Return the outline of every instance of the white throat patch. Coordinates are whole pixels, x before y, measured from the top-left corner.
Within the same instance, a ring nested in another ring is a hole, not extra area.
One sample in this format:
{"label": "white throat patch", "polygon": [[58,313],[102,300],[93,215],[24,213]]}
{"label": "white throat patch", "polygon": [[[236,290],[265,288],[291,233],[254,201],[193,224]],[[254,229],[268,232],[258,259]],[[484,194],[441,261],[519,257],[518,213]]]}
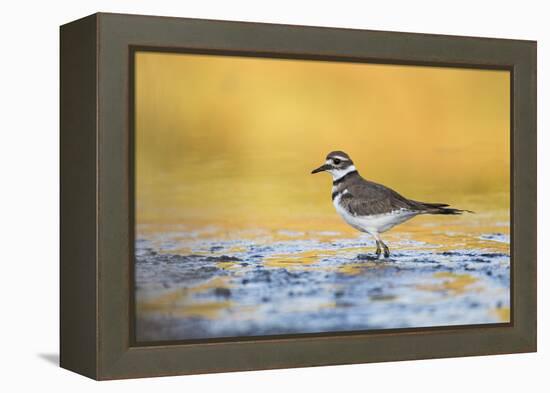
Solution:
{"label": "white throat patch", "polygon": [[354,165],[352,165],[344,169],[331,169],[327,171],[331,174],[333,178],[333,182],[340,179],[351,172],[356,171],[356,169]]}

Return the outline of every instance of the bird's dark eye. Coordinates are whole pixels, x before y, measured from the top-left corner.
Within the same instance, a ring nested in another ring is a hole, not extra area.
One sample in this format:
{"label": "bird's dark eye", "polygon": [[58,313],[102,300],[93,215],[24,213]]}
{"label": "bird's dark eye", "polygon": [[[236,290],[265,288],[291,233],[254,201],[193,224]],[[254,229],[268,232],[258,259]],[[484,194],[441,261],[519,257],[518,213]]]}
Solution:
{"label": "bird's dark eye", "polygon": [[339,159],[333,159],[333,163],[336,165],[340,164],[341,160]]}

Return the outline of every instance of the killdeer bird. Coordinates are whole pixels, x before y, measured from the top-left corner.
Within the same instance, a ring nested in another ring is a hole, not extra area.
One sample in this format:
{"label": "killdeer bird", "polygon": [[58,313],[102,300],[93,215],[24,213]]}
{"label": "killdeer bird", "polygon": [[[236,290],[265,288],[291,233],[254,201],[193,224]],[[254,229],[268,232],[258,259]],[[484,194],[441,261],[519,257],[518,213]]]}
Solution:
{"label": "killdeer bird", "polygon": [[333,177],[332,197],[333,203],[340,216],[350,225],[361,232],[365,232],[373,236],[376,242],[376,258],[380,257],[383,248],[384,257],[388,258],[390,254],[388,246],[382,241],[380,234],[420,214],[439,214],[454,215],[471,211],[450,208],[448,204],[419,202],[405,198],[395,191],[383,185],[366,180],[360,176],[349,155],[341,151],[333,151],[327,155],[325,163],[310,173],[314,174],[325,171],[329,172]]}

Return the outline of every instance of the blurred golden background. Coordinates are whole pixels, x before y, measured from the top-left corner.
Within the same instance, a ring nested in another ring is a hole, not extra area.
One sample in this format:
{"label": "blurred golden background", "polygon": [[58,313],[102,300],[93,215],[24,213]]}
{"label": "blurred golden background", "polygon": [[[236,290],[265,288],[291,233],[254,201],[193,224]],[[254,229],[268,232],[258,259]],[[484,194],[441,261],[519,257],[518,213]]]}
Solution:
{"label": "blurred golden background", "polygon": [[510,184],[510,76],[508,71],[385,65],[143,52],[138,52],[135,59],[136,107],[136,216],[137,224],[148,223],[206,221],[271,226],[303,221],[332,222],[337,217],[331,202],[331,180],[328,174],[311,175],[310,171],[324,162],[326,154],[333,150],[343,150],[350,154],[363,177],[389,186],[409,198],[424,201],[450,203],[462,209],[508,212]]}

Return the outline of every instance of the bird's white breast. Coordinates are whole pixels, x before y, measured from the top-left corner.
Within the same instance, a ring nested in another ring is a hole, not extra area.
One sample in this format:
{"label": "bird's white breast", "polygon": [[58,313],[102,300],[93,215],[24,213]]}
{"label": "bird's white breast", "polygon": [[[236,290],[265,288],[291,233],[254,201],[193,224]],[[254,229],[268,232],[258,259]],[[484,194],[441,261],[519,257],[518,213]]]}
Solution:
{"label": "bird's white breast", "polygon": [[372,234],[382,233],[403,222],[417,215],[419,212],[402,209],[396,210],[388,213],[364,216],[353,215],[340,204],[341,197],[349,192],[346,188],[344,191],[336,195],[333,201],[336,210],[341,217],[351,226],[360,231]]}

